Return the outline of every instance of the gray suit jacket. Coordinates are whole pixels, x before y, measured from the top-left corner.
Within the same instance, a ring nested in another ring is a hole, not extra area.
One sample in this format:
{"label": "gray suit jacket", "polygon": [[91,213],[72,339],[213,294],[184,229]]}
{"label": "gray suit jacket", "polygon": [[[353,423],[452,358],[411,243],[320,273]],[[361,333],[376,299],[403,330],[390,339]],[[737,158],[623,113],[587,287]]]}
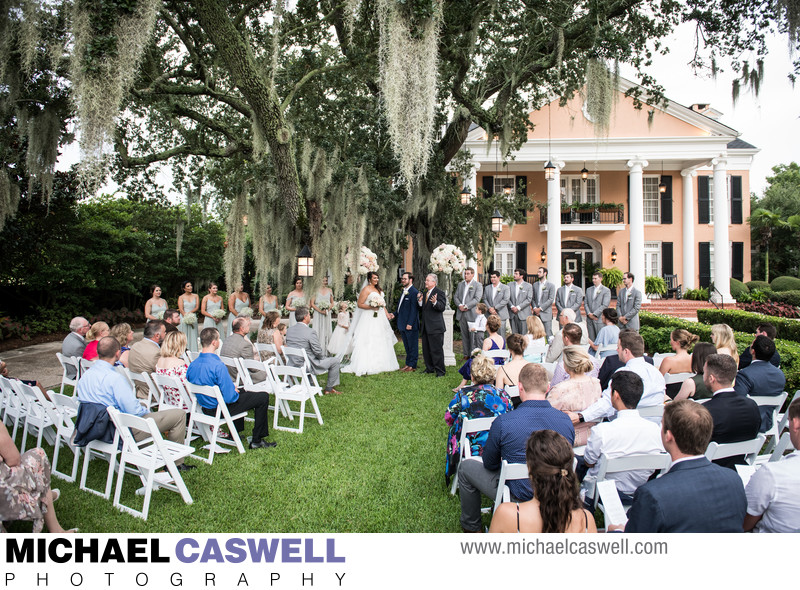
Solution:
{"label": "gray suit jacket", "polygon": [[61,351],[62,355],[69,357],[81,357],[87,345],[84,338],[74,332],[70,332],[65,338],[62,343],[62,349]]}
{"label": "gray suit jacket", "polygon": [[575,322],[580,324],[582,321],[582,315],[580,309],[584,297],[582,289],[573,285],[568,293],[568,289],[565,285],[558,288],[556,293],[555,302],[558,313],[560,314],[563,309],[568,308],[575,310],[576,317]]}
{"label": "gray suit jacket", "polygon": [[550,282],[545,282],[542,288],[541,298],[539,295],[539,284],[533,285],[532,289],[533,295],[533,308],[539,307],[541,310],[539,317],[544,322],[553,320],[552,307],[556,293],[556,289],[554,284]]}
{"label": "gray suit jacket", "polygon": [[509,298],[508,311],[513,315],[512,307],[517,306],[519,310],[516,315],[519,320],[524,321],[527,317],[531,315],[531,305],[533,298],[533,287],[526,281],[522,281],[520,294],[517,298],[517,286],[515,282],[508,285],[510,295]]}
{"label": "gray suit jacket", "polygon": [[[584,303],[584,307],[587,314],[592,314],[596,315],[598,319],[595,321],[599,321],[603,310],[609,307],[610,303],[611,295],[610,289],[602,285],[596,287],[593,285],[587,289]],[[595,298],[595,291],[599,291],[599,292]]]}
{"label": "gray suit jacket", "polygon": [[626,296],[628,289],[623,288],[618,295],[617,304],[617,310],[620,317],[624,317],[628,320],[628,324],[619,323],[620,329],[630,329],[638,331],[640,326],[639,319],[639,315],[642,299],[642,294],[633,287],[630,290],[630,295]]}
{"label": "gray suit jacket", "polygon": [[[128,360],[128,364],[130,371],[137,373],[145,373],[149,374],[155,372],[156,364],[160,356],[160,347],[154,342],[148,339],[144,339],[133,344],[130,350]],[[147,399],[149,391],[140,381],[136,381],[136,394],[139,399]]]}
{"label": "gray suit jacket", "polygon": [[[483,291],[483,302],[490,308],[494,307],[501,320],[508,320],[509,316],[508,302],[510,295],[508,286],[501,283],[499,283],[497,296],[495,301],[494,292],[494,287],[490,284],[485,287]],[[490,311],[486,313],[489,315]]]}
{"label": "gray suit jacket", "polygon": [[[305,350],[313,369],[316,374],[328,371],[328,367],[321,364],[326,358],[325,353],[322,348],[317,334],[311,327],[301,322],[298,322],[287,330],[285,341],[286,346],[297,348],[301,348]],[[294,357],[289,357],[289,363],[299,367]]]}
{"label": "gray suit jacket", "polygon": [[[470,283],[470,288],[466,289],[466,281],[461,281],[458,286],[455,293],[456,319],[460,321],[463,315],[467,321],[474,321],[477,316],[476,306],[480,302],[483,292],[483,287],[478,281],[474,280]],[[463,312],[458,309],[458,306],[461,305],[462,299],[467,307],[467,311]],[[467,289],[466,297],[463,295]]]}
{"label": "gray suit jacket", "polygon": [[[220,353],[220,357],[239,358],[252,360],[255,358],[253,344],[249,339],[239,334],[234,333],[227,337],[221,346]],[[259,371],[251,370],[250,373],[254,382],[257,383],[266,380],[266,375],[265,371],[257,370]],[[236,373],[230,366],[228,368],[229,373],[234,382],[236,378]]]}

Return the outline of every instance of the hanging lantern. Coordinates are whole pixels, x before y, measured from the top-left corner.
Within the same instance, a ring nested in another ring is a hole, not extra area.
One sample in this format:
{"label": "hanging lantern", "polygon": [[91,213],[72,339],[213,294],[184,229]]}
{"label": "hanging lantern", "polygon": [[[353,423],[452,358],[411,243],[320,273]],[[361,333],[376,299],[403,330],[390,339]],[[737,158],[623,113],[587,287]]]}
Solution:
{"label": "hanging lantern", "polygon": [[460,194],[461,204],[464,205],[469,205],[472,199],[472,195],[468,186],[465,183]]}
{"label": "hanging lantern", "polygon": [[588,179],[589,173],[588,169],[584,165],[583,169],[581,171],[581,177],[583,181],[586,181]]}
{"label": "hanging lantern", "polygon": [[491,228],[493,232],[498,233],[502,231],[503,222],[504,220],[502,215],[498,209],[495,209],[494,213],[491,219]]}
{"label": "hanging lantern", "polygon": [[548,160],[544,167],[545,173],[545,177],[548,182],[554,180],[556,167],[552,163],[552,162]]}
{"label": "hanging lantern", "polygon": [[314,259],[308,246],[304,245],[297,257],[298,261],[298,276],[303,277],[312,277],[314,274]]}

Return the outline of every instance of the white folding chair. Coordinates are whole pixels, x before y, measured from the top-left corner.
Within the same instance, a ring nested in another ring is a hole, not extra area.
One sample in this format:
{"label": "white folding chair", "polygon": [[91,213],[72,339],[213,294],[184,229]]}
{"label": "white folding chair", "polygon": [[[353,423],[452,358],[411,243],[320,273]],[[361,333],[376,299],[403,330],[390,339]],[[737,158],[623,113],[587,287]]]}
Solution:
{"label": "white folding chair", "polygon": [[197,359],[201,353],[199,352],[194,352],[187,349],[184,354],[184,357],[187,362],[190,363]]}
{"label": "white folding chair", "polygon": [[723,443],[711,442],[707,448],[704,456],[710,461],[712,461],[733,456],[744,455],[747,464],[753,465],[766,439],[765,434],[759,434],[756,438],[751,440],[732,443]]}
{"label": "white folding chair", "polygon": [[[67,357],[57,351],[56,356],[63,369],[62,379],[59,393],[63,394],[66,385],[73,385],[73,395],[81,374],[81,366],[79,357]],[[73,377],[68,376],[69,372],[73,373]]]}
{"label": "white folding chair", "polygon": [[768,438],[779,439],[781,434],[779,419],[779,412],[789,394],[785,391],[777,396],[747,396],[751,399],[760,407],[772,408],[772,426],[764,433]]}
{"label": "white folding chair", "polygon": [[[267,366],[272,365],[277,365],[277,357],[272,357],[264,361],[259,361],[251,359],[237,359],[239,364],[239,373],[242,378],[242,388],[246,391],[266,393],[274,395],[275,386],[267,371]],[[285,417],[289,417],[285,403],[278,404],[275,400],[268,408],[274,411],[279,410]],[[253,381],[251,370],[256,371],[263,371],[265,374],[265,380],[258,382]]]}
{"label": "white folding chair", "polygon": [[276,359],[274,361],[277,365],[281,365],[285,364],[282,355],[278,352],[276,347],[274,344],[260,343],[255,344],[256,351],[260,354],[262,352],[269,352],[273,354],[273,356],[266,360]]}
{"label": "white folding chair", "polygon": [[[616,352],[617,348],[617,344],[615,342],[614,344],[610,344],[598,347],[596,354],[598,358],[605,358],[601,357],[601,353],[612,352]],[[609,356],[611,355],[606,355]]]}
{"label": "white folding chair", "polygon": [[[53,457],[51,464],[51,474],[72,483],[76,480],[80,457],[80,447],[76,447],[72,444],[75,428],[74,422],[78,409],[78,402],[76,398],[51,392],[50,396],[56,411],[57,418]],[[73,460],[71,472],[67,473],[58,470],[58,461],[62,443],[73,452]]]}
{"label": "white folding chair", "polygon": [[319,384],[317,378],[305,349],[293,347],[284,346],[282,347],[286,365],[291,365],[290,358],[295,358],[294,365],[304,367],[308,378],[309,384],[314,394],[321,396],[323,395],[323,389]]}
{"label": "white folding chair", "polygon": [[16,388],[13,380],[0,376],[0,386],[4,390],[5,401],[3,418],[5,423],[13,424],[11,436],[12,440],[16,440],[16,436],[20,423],[24,424],[27,409]]}
{"label": "white folding chair", "polygon": [[496,510],[502,502],[510,501],[510,490],[506,484],[508,481],[528,479],[529,475],[528,471],[527,464],[523,463],[510,463],[506,460],[503,460],[502,463],[496,496],[493,510]]}
{"label": "white folding chair", "polygon": [[[777,425],[776,431],[779,434],[769,439],[767,443],[766,452],[770,452],[776,445],[778,436],[782,436],[783,431],[788,428],[788,412],[780,412],[781,407],[777,407]],[[800,399],[800,390],[795,392],[793,399]],[[773,418],[773,424],[775,424],[776,420]]]}
{"label": "white folding chair", "polygon": [[654,365],[656,368],[660,368],[661,363],[664,359],[671,356],[675,356],[676,353],[672,352],[670,353],[655,353],[653,356]]}
{"label": "white folding chair", "polygon": [[[182,379],[153,372],[150,377],[158,393],[159,405],[159,409],[180,408],[188,413],[191,406],[191,400]],[[171,396],[167,395],[164,387],[171,389]],[[169,397],[175,398],[177,395],[177,401]],[[187,429],[187,438],[189,433]]]}
{"label": "white folding chair", "polygon": [[145,372],[139,373],[134,372],[127,368],[123,367],[129,381],[135,389],[137,382],[144,384],[148,392],[148,396],[146,400],[142,399],[139,400],[145,407],[149,409],[155,406],[160,406],[161,403],[159,390],[155,387],[149,374]]}
{"label": "white folding chair", "polygon": [[671,456],[665,452],[655,454],[637,454],[608,459],[606,455],[602,455],[598,461],[598,470],[596,476],[587,476],[581,485],[586,491],[586,498],[591,500],[596,504],[599,497],[597,484],[607,479],[609,474],[631,471],[657,471],[664,472],[671,466]]}
{"label": "white folding chair", "polygon": [[39,389],[14,379],[13,384],[18,394],[20,402],[25,410],[25,417],[20,450],[21,455],[26,451],[28,434],[32,431],[37,433],[37,447],[41,447],[44,436],[51,445],[55,440],[55,424],[52,418],[52,413],[47,411],[44,406],[54,409],[51,402],[44,397]]}
{"label": "white folding chair", "polygon": [[458,470],[462,461],[472,457],[471,452],[471,448],[467,440],[468,435],[489,430],[495,418],[493,415],[492,417],[476,418],[471,419],[464,417],[462,421],[462,428],[459,442],[460,458],[456,470],[452,477],[452,482],[450,492],[454,496],[458,486]]}
{"label": "white folding chair", "polygon": [[[309,380],[306,370],[302,367],[267,365],[267,374],[273,383],[276,407],[284,405],[288,417],[299,416],[299,428],[291,428],[278,425],[278,412],[274,412],[273,429],[282,430],[299,433],[303,432],[305,417],[316,417],[319,424],[323,426],[323,420],[315,399],[315,395]],[[292,411],[288,404],[293,401],[301,403],[299,411]],[[313,413],[305,412],[305,401],[310,401],[314,409]]]}
{"label": "white folding chair", "polygon": [[220,356],[220,359],[230,371],[231,368],[234,372],[234,376],[232,377],[234,384],[237,388],[242,384],[241,376],[239,373],[239,368],[238,359],[232,357]]}
{"label": "white folding chair", "polygon": [[777,442],[771,450],[771,453],[769,450],[764,454],[758,456],[755,461],[755,465],[761,465],[765,463],[778,461],[782,459],[785,452],[788,450],[794,449],[791,442],[790,433],[785,431],[780,437]]}
{"label": "white folding chair", "polygon": [[[193,500],[183,480],[175,462],[192,454],[193,450],[191,446],[164,440],[154,420],[129,414],[122,413],[109,406],[108,411],[123,441],[123,447],[120,459],[120,468],[113,501],[114,506],[136,517],[147,520],[152,492],[160,488],[164,488],[179,492],[185,503],[192,504]],[[120,500],[124,475],[130,469],[140,477],[143,487],[136,494],[143,493],[144,498],[141,512],[125,505]],[[137,442],[134,437],[131,428],[147,433],[149,436]],[[160,468],[166,468],[166,473],[156,473]]]}
{"label": "white folding chair", "polygon": [[89,360],[82,358],[79,359],[80,369],[80,375],[82,375],[92,367],[96,361],[94,360]]}
{"label": "white folding chair", "polygon": [[658,404],[658,405],[643,407],[637,407],[636,409],[641,417],[646,418],[662,418],[664,411],[664,404]]}
{"label": "white folding chair", "polygon": [[[110,499],[113,481],[113,477],[116,466],[117,456],[119,452],[119,432],[115,431],[114,437],[112,443],[106,443],[99,440],[95,440],[88,443],[83,449],[84,457],[79,486],[81,490],[88,491],[107,500]],[[88,474],[89,463],[94,458],[99,458],[108,461],[108,468],[106,476],[106,482],[104,490],[102,491],[89,487],[86,482]]]}
{"label": "white folding chair", "polygon": [[695,374],[691,372],[684,372],[682,373],[677,373],[673,374],[669,373],[665,374],[664,377],[666,385],[678,383],[682,383],[687,380],[692,378]]}
{"label": "white folding chair", "polygon": [[[236,419],[246,417],[247,411],[232,416],[218,386],[202,386],[187,382],[186,387],[192,402],[190,408],[190,417],[187,431],[191,431],[194,427],[198,429],[203,439],[209,443],[202,448],[208,451],[206,459],[196,454],[193,457],[213,465],[214,454],[230,452],[229,450],[220,448],[220,444],[235,446],[239,453],[243,454],[245,450],[234,423]],[[204,395],[217,401],[217,406],[214,415],[205,414],[197,400],[196,395]],[[230,439],[218,438],[220,427],[227,424]]]}
{"label": "white folding chair", "polygon": [[553,374],[557,365],[557,363],[553,362],[544,362],[540,363],[542,367],[544,367],[548,374],[552,377]]}
{"label": "white folding chair", "polygon": [[510,354],[510,350],[482,350],[483,355],[489,358],[494,359],[501,359],[502,361],[501,365],[505,363],[508,359]]}

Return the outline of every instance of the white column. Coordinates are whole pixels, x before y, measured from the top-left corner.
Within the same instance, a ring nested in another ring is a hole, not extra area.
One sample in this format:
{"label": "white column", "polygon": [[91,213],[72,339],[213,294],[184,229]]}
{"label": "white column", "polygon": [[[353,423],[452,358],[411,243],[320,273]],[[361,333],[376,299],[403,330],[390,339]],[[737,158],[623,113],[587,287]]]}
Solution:
{"label": "white column", "polygon": [[730,214],[728,202],[727,171],[727,160],[722,153],[721,157],[712,160],[713,168],[713,209],[714,231],[714,286],[721,294],[724,302],[735,302],[730,293],[730,279],[731,267],[729,249],[729,232]]}
{"label": "white column", "polygon": [[560,171],[566,163],[551,157],[550,161],[555,167],[553,180],[547,181],[547,224],[548,228],[547,237],[547,257],[545,265],[548,270],[548,279],[556,285],[561,285],[561,278],[560,274],[561,266],[561,201],[560,178]]}
{"label": "white column", "polygon": [[[473,161],[471,162],[472,168],[465,179],[465,183],[471,194],[473,199],[477,198],[477,172],[480,170],[481,166],[480,162]],[[477,273],[477,262],[471,257],[467,262],[467,266],[475,268]],[[488,265],[484,264],[484,273],[488,273]]]}
{"label": "white column", "polygon": [[682,284],[684,289],[695,289],[697,283],[696,278],[695,260],[696,252],[694,232],[694,228],[695,220],[694,215],[695,197],[693,189],[693,179],[696,175],[696,171],[692,170],[681,170],[682,179],[683,207],[683,239],[682,243],[683,251],[683,273],[678,282]]}
{"label": "white column", "polygon": [[629,177],[630,196],[629,211],[630,259],[629,270],[634,276],[634,287],[641,292],[643,302],[647,301],[645,290],[644,228],[643,185],[643,168],[648,166],[648,161],[638,156],[627,162],[627,166],[630,168]]}

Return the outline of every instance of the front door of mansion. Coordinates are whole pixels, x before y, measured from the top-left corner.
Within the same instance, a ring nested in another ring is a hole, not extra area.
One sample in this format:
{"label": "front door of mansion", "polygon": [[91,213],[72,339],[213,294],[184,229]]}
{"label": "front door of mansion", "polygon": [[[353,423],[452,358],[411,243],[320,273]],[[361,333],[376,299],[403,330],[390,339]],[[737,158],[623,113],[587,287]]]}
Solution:
{"label": "front door of mansion", "polygon": [[561,271],[562,275],[570,271],[574,276],[574,284],[585,291],[587,287],[591,286],[591,276],[585,277],[586,269],[593,269],[595,257],[594,250],[590,245],[584,242],[575,240],[562,241],[562,258]]}

